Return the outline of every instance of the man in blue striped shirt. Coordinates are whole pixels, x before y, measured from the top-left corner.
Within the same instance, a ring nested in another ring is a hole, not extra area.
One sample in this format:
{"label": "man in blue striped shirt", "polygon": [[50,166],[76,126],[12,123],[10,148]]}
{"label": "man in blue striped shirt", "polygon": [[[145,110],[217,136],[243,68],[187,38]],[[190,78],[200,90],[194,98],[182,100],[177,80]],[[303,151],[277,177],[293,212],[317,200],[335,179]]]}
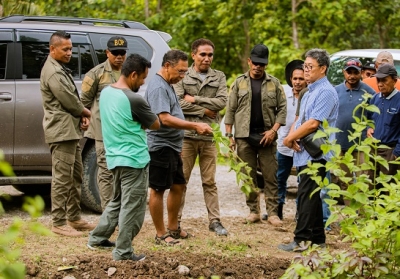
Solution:
{"label": "man in blue striped shirt", "polygon": [[[310,155],[298,141],[302,138],[318,129],[322,129],[322,122],[326,119],[330,126],[335,126],[337,115],[338,117],[338,97],[335,89],[329,82],[326,76],[329,67],[330,61],[329,55],[326,50],[320,49],[311,49],[306,53],[306,57],[304,65],[304,76],[308,84],[309,91],[302,98],[299,117],[295,123],[293,129],[285,139],[284,143],[286,146],[295,150],[294,157],[294,165],[298,168],[300,172],[307,168],[307,162],[310,161],[324,165],[332,157],[331,153],[323,154],[318,157],[314,158]],[[298,189],[298,219],[295,231],[294,241],[288,244],[280,244],[278,248],[285,251],[301,252],[307,249],[310,243],[319,245],[324,247],[326,238],[324,228],[322,207],[322,203],[319,190],[310,197],[310,194],[319,187],[317,183],[311,179],[311,176],[303,173],[300,177],[300,181]],[[321,167],[318,171],[318,175],[322,178],[326,175],[325,167]],[[334,135],[330,135],[330,140],[334,140]],[[304,241],[307,245],[299,245]]]}

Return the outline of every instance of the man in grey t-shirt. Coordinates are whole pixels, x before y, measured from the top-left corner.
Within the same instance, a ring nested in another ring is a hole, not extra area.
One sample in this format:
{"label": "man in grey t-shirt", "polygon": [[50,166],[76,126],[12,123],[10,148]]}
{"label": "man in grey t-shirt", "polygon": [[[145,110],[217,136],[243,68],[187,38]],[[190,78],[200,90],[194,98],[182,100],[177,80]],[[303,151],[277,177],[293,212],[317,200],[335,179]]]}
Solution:
{"label": "man in grey t-shirt", "polygon": [[[185,121],[183,113],[178,101],[177,97],[171,84],[175,84],[181,80],[188,69],[188,58],[186,54],[179,50],[170,50],[164,55],[161,69],[157,74],[150,82],[146,91],[145,98],[149,104],[153,112],[158,115],[161,123],[161,128],[157,131],[148,131],[148,142],[150,157],[149,184],[150,190],[149,208],[151,216],[157,232],[155,239],[157,244],[172,245],[179,244],[179,239],[189,238],[189,234],[178,226],[178,214],[182,198],[186,185],[186,181],[183,174],[182,161],[180,156],[184,134],[182,130],[194,130],[199,134],[208,134],[212,133],[212,129],[208,124]],[[168,217],[168,229],[165,228],[163,217],[163,200],[164,192],[169,189],[167,201]]]}

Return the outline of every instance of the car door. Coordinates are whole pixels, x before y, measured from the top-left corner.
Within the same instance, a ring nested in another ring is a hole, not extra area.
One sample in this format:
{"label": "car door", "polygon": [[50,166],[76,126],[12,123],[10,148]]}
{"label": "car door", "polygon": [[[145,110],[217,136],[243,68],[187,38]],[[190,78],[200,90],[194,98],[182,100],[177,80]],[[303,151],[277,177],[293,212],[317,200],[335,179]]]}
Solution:
{"label": "car door", "polygon": [[0,30],[0,148],[5,156],[5,160],[12,165],[13,163],[13,150],[14,128],[14,117],[15,95],[15,82],[13,76],[13,67],[9,67],[12,65],[14,51],[13,34],[13,30]]}

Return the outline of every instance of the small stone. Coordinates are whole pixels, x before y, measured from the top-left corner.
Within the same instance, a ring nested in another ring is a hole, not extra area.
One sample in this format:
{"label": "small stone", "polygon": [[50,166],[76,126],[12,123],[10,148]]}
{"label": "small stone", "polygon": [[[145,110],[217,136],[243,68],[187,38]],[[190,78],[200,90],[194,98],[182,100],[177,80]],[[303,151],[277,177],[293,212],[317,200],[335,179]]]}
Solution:
{"label": "small stone", "polygon": [[107,273],[109,277],[113,275],[118,270],[114,267],[110,267],[110,269],[109,267]]}
{"label": "small stone", "polygon": [[71,275],[66,275],[68,276],[63,277],[63,279],[77,279],[75,277]]}
{"label": "small stone", "polygon": [[190,271],[188,267],[183,265],[179,265],[177,269],[179,274],[184,276],[188,275]]}
{"label": "small stone", "polygon": [[285,244],[287,244],[291,242],[291,238],[289,237],[285,237],[282,242]]}

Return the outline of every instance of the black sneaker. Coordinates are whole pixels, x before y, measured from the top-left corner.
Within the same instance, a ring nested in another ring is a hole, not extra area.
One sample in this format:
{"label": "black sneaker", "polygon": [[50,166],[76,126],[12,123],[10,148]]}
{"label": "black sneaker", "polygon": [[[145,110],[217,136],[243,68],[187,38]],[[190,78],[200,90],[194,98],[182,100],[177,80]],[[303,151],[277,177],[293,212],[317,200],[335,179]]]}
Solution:
{"label": "black sneaker", "polygon": [[131,260],[136,261],[141,261],[145,260],[146,256],[143,254],[138,255],[132,254],[131,259]]}
{"label": "black sneaker", "polygon": [[268,219],[268,214],[262,214],[262,220],[267,221]]}
{"label": "black sneaker", "polygon": [[106,239],[97,244],[87,244],[87,247],[92,250],[103,249],[111,249],[115,247],[115,242],[112,242],[107,239]]}
{"label": "black sneaker", "polygon": [[221,222],[217,221],[210,224],[209,229],[209,230],[214,232],[219,236],[226,236],[228,235],[228,231],[222,226]]}

